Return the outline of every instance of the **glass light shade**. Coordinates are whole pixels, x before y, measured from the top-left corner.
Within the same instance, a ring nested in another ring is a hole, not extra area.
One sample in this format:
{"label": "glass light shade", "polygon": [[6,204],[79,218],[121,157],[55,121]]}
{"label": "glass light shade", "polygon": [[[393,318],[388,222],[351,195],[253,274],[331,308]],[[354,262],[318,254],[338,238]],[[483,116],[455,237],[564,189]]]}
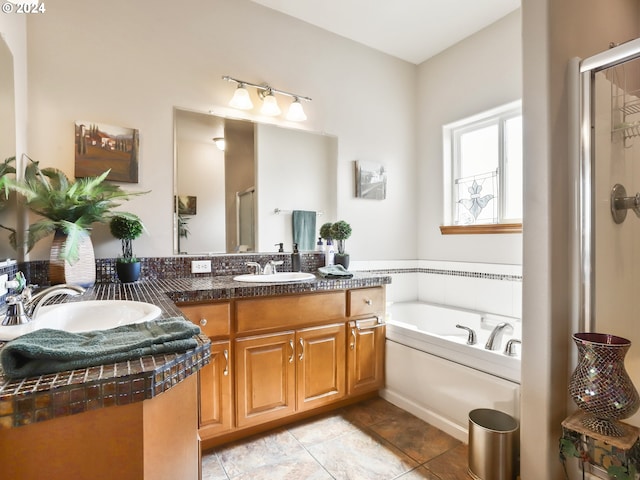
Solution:
{"label": "glass light shade", "polygon": [[231,107],[246,110],[253,109],[253,104],[250,98],[249,93],[244,87],[241,83],[235,91],[233,96],[229,104]]}
{"label": "glass light shade", "polygon": [[225,151],[226,146],[226,142],[225,138],[221,137],[215,137],[217,138],[213,138],[213,140],[217,148],[222,151]]}
{"label": "glass light shade", "polygon": [[263,104],[260,112],[264,115],[275,116],[280,115],[281,111],[277,103],[276,97],[271,93],[265,96],[263,100]]}
{"label": "glass light shade", "polygon": [[299,100],[296,98],[293,102],[289,108],[287,115],[287,119],[291,121],[306,121],[307,117]]}

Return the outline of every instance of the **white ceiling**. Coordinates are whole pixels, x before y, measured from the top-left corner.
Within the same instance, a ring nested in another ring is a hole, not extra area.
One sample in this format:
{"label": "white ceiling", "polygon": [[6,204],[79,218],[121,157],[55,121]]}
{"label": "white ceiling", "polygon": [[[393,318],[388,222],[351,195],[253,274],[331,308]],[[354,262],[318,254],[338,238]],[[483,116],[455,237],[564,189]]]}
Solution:
{"label": "white ceiling", "polygon": [[520,0],[251,0],[257,3],[286,14],[393,56],[415,64],[419,64],[501,18],[520,7]]}

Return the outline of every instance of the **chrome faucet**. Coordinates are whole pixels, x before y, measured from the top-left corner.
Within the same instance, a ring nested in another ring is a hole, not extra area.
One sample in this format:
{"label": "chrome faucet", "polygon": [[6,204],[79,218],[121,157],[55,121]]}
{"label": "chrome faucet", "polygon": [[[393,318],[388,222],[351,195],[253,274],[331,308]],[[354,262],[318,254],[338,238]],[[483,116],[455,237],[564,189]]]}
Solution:
{"label": "chrome faucet", "polygon": [[506,322],[501,322],[495,326],[490,335],[485,345],[485,349],[490,350],[494,350],[494,344],[496,340],[501,333],[505,328],[509,328],[513,329],[512,325]]}
{"label": "chrome faucet", "polygon": [[456,324],[456,328],[465,329],[468,333],[468,338],[466,343],[469,345],[475,345],[477,341],[475,331],[469,327],[464,326],[459,324]]}
{"label": "chrome faucet", "polygon": [[3,326],[24,324],[36,319],[39,311],[41,307],[46,301],[54,296],[64,294],[74,296],[83,294],[86,290],[82,287],[69,284],[61,284],[48,287],[33,295],[30,286],[24,287],[21,293],[8,296],[6,300],[7,306],[7,310],[5,318],[1,324]]}
{"label": "chrome faucet", "polygon": [[276,268],[276,266],[281,265],[285,262],[281,261],[277,261],[271,260],[265,265],[263,273],[265,274],[265,275],[277,273]]}
{"label": "chrome faucet", "polygon": [[516,354],[516,350],[515,345],[518,344],[522,344],[521,340],[511,338],[513,339],[508,340],[505,349],[504,354],[510,356],[515,356]]}
{"label": "chrome faucet", "polygon": [[263,272],[262,273],[262,268],[260,264],[256,262],[250,261],[245,263],[247,264],[246,265],[254,268],[254,272],[253,273],[257,275],[261,275]]}

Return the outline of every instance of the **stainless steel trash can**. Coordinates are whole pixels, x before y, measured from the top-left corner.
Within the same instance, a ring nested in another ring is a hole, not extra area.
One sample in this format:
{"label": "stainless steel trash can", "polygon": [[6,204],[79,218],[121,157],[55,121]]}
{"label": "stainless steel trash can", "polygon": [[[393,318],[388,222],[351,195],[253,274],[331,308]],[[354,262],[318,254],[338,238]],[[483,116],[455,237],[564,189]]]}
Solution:
{"label": "stainless steel trash can", "polygon": [[518,422],[511,416],[503,412],[491,409],[474,409],[469,414],[468,472],[475,480],[515,480],[517,472],[518,432]]}

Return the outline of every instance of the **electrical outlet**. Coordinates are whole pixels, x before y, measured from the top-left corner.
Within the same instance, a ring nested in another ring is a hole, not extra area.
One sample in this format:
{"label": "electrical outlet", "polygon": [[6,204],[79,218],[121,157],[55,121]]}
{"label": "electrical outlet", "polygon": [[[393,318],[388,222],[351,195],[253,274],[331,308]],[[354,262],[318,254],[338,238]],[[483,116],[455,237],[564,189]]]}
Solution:
{"label": "electrical outlet", "polygon": [[7,290],[6,284],[8,280],[8,274],[2,274],[4,275],[0,275],[0,296],[4,295],[8,293],[8,288]]}
{"label": "electrical outlet", "polygon": [[199,261],[192,261],[191,264],[191,272],[194,273],[209,273],[212,271],[211,268],[211,260],[201,260]]}

